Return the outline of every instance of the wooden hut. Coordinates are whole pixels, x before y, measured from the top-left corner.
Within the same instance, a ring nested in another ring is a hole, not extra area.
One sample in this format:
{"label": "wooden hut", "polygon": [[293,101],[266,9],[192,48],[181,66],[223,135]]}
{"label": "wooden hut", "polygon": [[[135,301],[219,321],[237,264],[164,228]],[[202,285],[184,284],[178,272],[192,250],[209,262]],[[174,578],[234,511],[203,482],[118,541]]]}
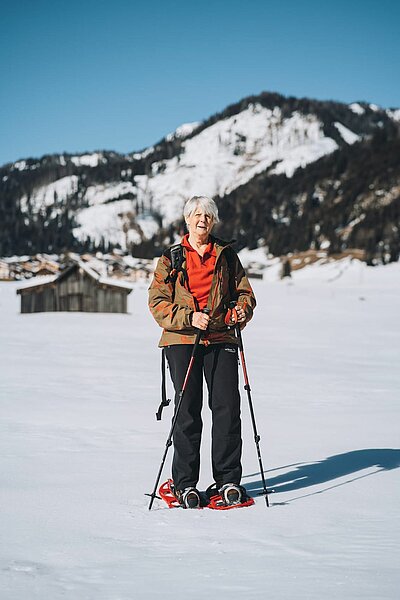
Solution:
{"label": "wooden hut", "polygon": [[130,284],[103,277],[79,260],[73,259],[60,274],[41,279],[38,283],[33,281],[28,285],[16,291],[21,297],[21,313],[26,313],[54,311],[112,312],[117,313],[127,313],[127,297],[132,290]]}

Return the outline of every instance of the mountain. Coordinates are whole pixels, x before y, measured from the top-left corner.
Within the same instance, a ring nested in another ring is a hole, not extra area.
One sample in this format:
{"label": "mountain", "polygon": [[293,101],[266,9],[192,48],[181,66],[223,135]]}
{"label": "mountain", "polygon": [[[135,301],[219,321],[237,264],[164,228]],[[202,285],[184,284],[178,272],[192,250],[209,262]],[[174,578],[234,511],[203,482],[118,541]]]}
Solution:
{"label": "mountain", "polygon": [[236,237],[239,247],[265,245],[273,255],[321,247],[333,252],[355,247],[362,249],[368,262],[398,260],[400,161],[399,144],[400,110],[385,110],[368,103],[347,104],[285,97],[271,92],[243,99],[203,122],[185,124],[150,148],[128,154],[105,151],[76,155],[66,154],[45,156],[37,160],[32,158],[5,165],[0,170],[0,255],[71,250],[81,251],[118,247],[140,256],[156,255],[183,230],[182,208],[186,199],[195,194],[205,194],[217,199],[222,219],[218,234],[227,238]]}
{"label": "mountain", "polygon": [[237,240],[240,247],[247,246],[254,248],[258,245],[267,246],[271,254],[280,255],[312,249],[324,249],[334,254],[350,248],[364,250],[364,258],[368,264],[384,263],[398,260],[400,251],[400,138],[390,139],[385,131],[377,131],[372,138],[337,150],[304,168],[298,168],[291,178],[281,175],[272,176],[266,171],[223,197],[216,200],[221,204],[220,214],[223,225],[221,232],[222,237],[231,235]]}

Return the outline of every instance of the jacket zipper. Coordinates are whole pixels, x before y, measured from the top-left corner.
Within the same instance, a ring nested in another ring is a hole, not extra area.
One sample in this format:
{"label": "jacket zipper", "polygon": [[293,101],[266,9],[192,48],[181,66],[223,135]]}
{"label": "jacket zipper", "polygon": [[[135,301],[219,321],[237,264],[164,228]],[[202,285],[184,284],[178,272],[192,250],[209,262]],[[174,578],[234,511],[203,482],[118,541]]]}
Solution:
{"label": "jacket zipper", "polygon": [[[210,314],[212,310],[213,310],[215,302],[218,286],[222,281],[222,272],[219,271],[217,275],[217,280],[215,283],[215,287],[213,293],[212,300],[210,308]],[[224,246],[224,247],[221,251],[216,261],[216,263],[214,269],[214,273],[216,273],[217,267],[223,252],[227,246]],[[207,304],[208,306],[208,301]]]}

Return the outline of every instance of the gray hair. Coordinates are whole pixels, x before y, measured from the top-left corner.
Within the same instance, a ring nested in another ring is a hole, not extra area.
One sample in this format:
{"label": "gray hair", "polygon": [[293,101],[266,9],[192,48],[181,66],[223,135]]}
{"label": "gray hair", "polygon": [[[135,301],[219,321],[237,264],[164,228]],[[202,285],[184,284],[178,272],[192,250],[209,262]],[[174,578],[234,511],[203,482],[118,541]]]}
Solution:
{"label": "gray hair", "polygon": [[198,206],[203,209],[205,214],[211,216],[214,223],[219,223],[218,209],[216,203],[210,198],[206,196],[194,196],[185,203],[183,214],[186,221]]}

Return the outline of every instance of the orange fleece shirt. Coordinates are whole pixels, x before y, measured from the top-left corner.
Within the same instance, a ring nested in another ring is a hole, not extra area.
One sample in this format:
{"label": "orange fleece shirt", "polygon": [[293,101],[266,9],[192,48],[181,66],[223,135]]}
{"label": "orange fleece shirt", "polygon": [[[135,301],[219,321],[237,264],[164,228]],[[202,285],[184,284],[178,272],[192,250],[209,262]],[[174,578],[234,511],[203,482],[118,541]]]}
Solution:
{"label": "orange fleece shirt", "polygon": [[182,244],[186,251],[186,264],[188,279],[189,290],[198,302],[199,308],[201,310],[206,307],[211,286],[216,260],[216,252],[212,241],[208,244],[202,258],[198,253],[190,244],[188,240],[189,235],[187,233],[182,240]]}

